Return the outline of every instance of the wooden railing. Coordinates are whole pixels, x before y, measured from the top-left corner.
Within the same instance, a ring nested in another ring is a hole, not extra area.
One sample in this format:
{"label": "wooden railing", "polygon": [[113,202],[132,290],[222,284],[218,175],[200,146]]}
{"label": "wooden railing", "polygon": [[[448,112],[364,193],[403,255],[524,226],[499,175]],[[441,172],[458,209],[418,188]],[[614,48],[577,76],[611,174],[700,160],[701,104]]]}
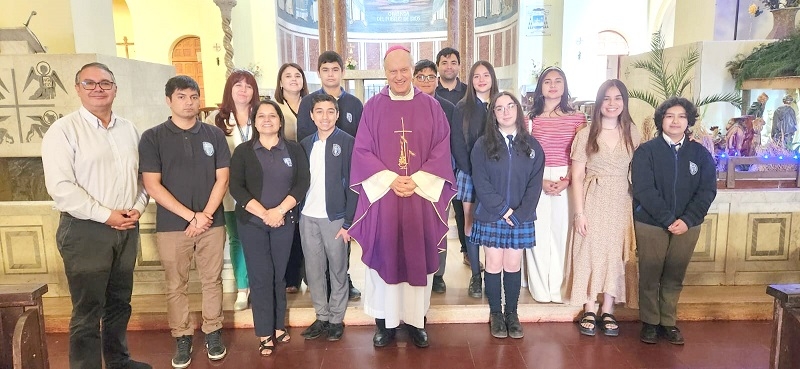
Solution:
{"label": "wooden railing", "polygon": [[[798,154],[790,155],[741,157],[733,156],[728,156],[723,154],[717,158],[721,161],[727,161],[727,166],[726,171],[721,171],[717,173],[719,180],[725,181],[725,188],[735,188],[736,180],[763,180],[786,181],[794,181],[794,187],[800,187],[800,165],[798,165]],[[756,164],[771,164],[796,165],[795,169],[791,171],[737,171],[736,168],[742,165],[753,165]]]}

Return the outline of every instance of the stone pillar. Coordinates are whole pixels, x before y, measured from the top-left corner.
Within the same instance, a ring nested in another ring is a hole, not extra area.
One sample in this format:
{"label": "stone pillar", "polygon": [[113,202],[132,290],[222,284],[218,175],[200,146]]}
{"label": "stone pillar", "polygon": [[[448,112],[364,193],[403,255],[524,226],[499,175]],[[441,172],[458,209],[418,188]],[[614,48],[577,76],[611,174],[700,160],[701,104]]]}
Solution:
{"label": "stone pillar", "polygon": [[475,0],[460,0],[461,10],[459,13],[459,26],[460,30],[459,49],[461,56],[461,75],[464,79],[471,78],[468,74],[471,67],[474,62],[474,36],[475,14]]}
{"label": "stone pillar", "polygon": [[459,48],[460,38],[461,33],[460,30],[460,20],[459,16],[460,12],[459,0],[448,0],[447,9],[448,14],[447,16],[448,22],[447,29],[447,44],[444,46],[447,46],[455,48]]}
{"label": "stone pillar", "polygon": [[343,59],[347,59],[348,55],[347,38],[347,9],[345,0],[334,0],[334,11],[335,33],[335,51],[341,55]]}
{"label": "stone pillar", "polygon": [[224,59],[227,71],[226,72],[226,79],[232,72],[235,67],[233,61],[234,50],[231,41],[233,37],[231,26],[231,9],[237,5],[237,0],[214,0],[214,3],[220,8],[222,20],[222,27],[224,35],[223,42],[223,47],[225,50],[225,55]]}
{"label": "stone pillar", "polygon": [[334,24],[331,22],[334,17],[333,0],[318,0],[318,23],[319,45],[320,52],[331,50],[335,50],[334,37]]}

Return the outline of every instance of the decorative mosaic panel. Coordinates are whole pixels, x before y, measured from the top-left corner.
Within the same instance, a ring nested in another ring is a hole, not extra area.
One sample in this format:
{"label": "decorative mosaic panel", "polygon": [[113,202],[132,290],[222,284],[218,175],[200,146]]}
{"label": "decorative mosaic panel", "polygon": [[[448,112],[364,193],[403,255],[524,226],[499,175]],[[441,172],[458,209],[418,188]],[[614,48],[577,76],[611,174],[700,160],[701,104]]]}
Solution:
{"label": "decorative mosaic panel", "polygon": [[43,236],[43,230],[42,226],[22,226],[0,227],[0,247],[2,254],[4,274],[39,274],[48,272],[45,254],[45,246]]}
{"label": "decorative mosaic panel", "polygon": [[745,261],[765,261],[788,260],[789,254],[789,241],[792,213],[750,213],[748,216],[748,226],[746,240],[747,243],[745,257]]}

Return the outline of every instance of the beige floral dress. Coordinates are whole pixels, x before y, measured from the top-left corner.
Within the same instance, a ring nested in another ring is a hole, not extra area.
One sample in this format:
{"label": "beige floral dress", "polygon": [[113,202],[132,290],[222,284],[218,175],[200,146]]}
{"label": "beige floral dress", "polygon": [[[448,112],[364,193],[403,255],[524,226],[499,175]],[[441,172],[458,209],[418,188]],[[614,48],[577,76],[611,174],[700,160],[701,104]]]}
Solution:
{"label": "beige floral dress", "polygon": [[[587,157],[586,149],[588,141],[589,129],[583,129],[577,133],[571,151],[572,162],[586,162],[586,176],[583,184],[584,194],[584,215],[587,221],[587,233],[585,237],[571,229],[571,246],[568,252],[567,271],[567,296],[571,305],[584,305],[590,295],[595,301],[599,293],[607,293],[616,298],[616,302],[622,303],[627,300],[635,304],[638,286],[636,282],[635,243],[632,212],[632,197],[629,179],[630,163],[635,149],[640,144],[641,136],[636,126],[631,125],[631,134],[634,148],[629,151],[622,137],[613,149],[604,142],[599,142],[599,151]],[[628,292],[626,297],[626,274],[628,274]]]}

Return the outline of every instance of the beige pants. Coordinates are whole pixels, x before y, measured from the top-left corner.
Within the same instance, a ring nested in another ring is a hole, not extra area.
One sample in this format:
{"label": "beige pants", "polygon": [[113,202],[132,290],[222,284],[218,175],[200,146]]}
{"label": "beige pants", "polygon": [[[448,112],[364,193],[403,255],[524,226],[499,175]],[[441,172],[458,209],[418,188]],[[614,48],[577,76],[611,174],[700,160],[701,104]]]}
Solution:
{"label": "beige pants", "polygon": [[225,239],[225,229],[222,225],[212,228],[198,236],[193,238],[187,237],[182,231],[168,232],[157,232],[157,242],[160,259],[165,271],[168,321],[172,336],[177,337],[193,334],[195,328],[191,324],[189,318],[188,279],[191,264],[193,257],[202,287],[202,316],[203,320],[202,329],[203,333],[210,333],[222,328],[223,315],[222,310],[222,296],[223,292],[221,274],[223,263],[223,251]]}

